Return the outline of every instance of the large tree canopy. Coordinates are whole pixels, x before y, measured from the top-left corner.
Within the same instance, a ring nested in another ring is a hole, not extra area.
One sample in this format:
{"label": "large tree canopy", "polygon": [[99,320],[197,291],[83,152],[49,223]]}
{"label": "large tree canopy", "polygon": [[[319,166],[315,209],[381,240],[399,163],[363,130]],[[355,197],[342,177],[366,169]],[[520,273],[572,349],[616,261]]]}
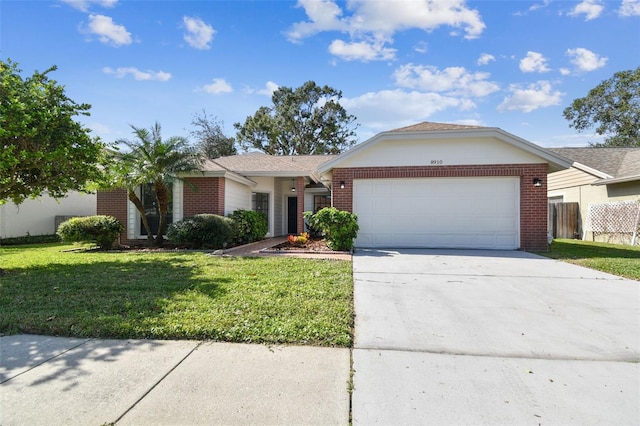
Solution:
{"label": "large tree canopy", "polygon": [[246,149],[258,149],[266,153],[276,155],[337,154],[351,147],[355,142],[355,117],[348,114],[340,104],[341,92],[326,85],[321,87],[312,81],[308,81],[298,88],[281,87],[274,92],[272,97],[273,107],[262,107],[252,116],[248,116],[244,124],[235,123],[234,127],[238,130],[237,139]]}
{"label": "large tree canopy", "polygon": [[224,135],[223,127],[223,123],[214,117],[209,117],[204,110],[201,115],[196,114],[191,122],[195,129],[191,131],[191,136],[196,139],[196,147],[205,157],[212,159],[237,154],[237,150],[235,144],[235,138]]}
{"label": "large tree canopy", "polygon": [[82,190],[87,182],[96,178],[99,173],[98,160],[103,147],[98,138],[92,138],[89,131],[72,118],[77,115],[89,115],[90,105],[77,103],[67,97],[63,86],[48,78],[48,74],[56,70],[55,65],[44,72],[35,72],[31,77],[23,79],[16,63],[10,60],[0,63],[0,204],[10,201],[19,204],[29,197],[34,198],[46,191],[51,197],[62,198],[69,190]]}
{"label": "large tree canopy", "polygon": [[[169,205],[169,194],[170,184],[181,179],[179,174],[196,171],[203,158],[191,148],[186,138],[176,136],[163,140],[161,134],[161,126],[157,123],[148,130],[131,125],[135,140],[120,139],[114,145],[115,150],[111,152],[111,159],[106,163],[103,176],[102,187],[106,189],[123,188],[127,190],[128,198],[136,207],[140,214],[142,222],[147,234],[150,245],[162,246],[164,241],[163,235],[166,231],[166,217]],[[138,194],[138,187],[151,183],[153,189],[159,220],[158,230],[155,237],[152,232],[143,203]],[[120,154],[119,147],[123,145],[127,147],[128,151]]]}
{"label": "large tree canopy", "polygon": [[580,132],[596,126],[595,133],[605,136],[605,141],[599,146],[640,146],[640,66],[636,69],[618,72],[611,78],[602,82],[590,91],[587,96],[574,100],[572,104],[563,111],[564,118],[571,122],[570,126]]}

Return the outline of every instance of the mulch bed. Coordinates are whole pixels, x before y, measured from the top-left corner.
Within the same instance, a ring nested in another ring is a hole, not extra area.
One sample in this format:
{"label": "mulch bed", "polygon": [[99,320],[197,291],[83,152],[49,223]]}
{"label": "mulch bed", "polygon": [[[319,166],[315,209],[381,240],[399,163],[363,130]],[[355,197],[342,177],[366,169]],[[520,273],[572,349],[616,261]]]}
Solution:
{"label": "mulch bed", "polygon": [[271,250],[282,251],[289,251],[312,252],[333,252],[326,244],[326,240],[322,239],[311,239],[301,246],[293,245],[288,242],[281,243],[271,248]]}

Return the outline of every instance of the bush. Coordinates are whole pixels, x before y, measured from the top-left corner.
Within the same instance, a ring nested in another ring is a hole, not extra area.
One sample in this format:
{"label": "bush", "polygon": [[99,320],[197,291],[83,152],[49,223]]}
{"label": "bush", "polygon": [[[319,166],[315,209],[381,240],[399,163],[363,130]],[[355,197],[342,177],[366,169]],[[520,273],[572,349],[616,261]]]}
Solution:
{"label": "bush", "polygon": [[268,231],[267,217],[264,213],[260,212],[245,210],[237,210],[228,216],[232,221],[232,241],[234,245],[240,245],[258,241],[264,238]]}
{"label": "bush", "polygon": [[60,224],[57,233],[64,242],[95,242],[101,249],[106,250],[110,249],[120,233],[124,231],[123,225],[114,217],[101,215],[96,216],[78,217],[70,219]]}
{"label": "bush", "polygon": [[167,237],[172,243],[179,244],[190,244],[194,249],[206,248],[219,249],[225,247],[230,241],[232,233],[231,220],[222,216],[211,214],[200,214],[174,223],[169,226],[167,232]]}
{"label": "bush", "polygon": [[13,245],[40,244],[49,243],[57,243],[61,241],[60,237],[56,234],[44,235],[30,235],[28,232],[27,235],[19,237],[12,237],[8,238],[0,239],[0,245],[12,246]]}
{"label": "bush", "polygon": [[314,214],[311,212],[304,212],[304,216],[311,228],[322,230],[327,240],[327,245],[333,250],[349,251],[353,249],[353,240],[356,238],[359,227],[357,223],[357,215],[351,213],[346,211],[341,211],[333,207],[326,207]]}

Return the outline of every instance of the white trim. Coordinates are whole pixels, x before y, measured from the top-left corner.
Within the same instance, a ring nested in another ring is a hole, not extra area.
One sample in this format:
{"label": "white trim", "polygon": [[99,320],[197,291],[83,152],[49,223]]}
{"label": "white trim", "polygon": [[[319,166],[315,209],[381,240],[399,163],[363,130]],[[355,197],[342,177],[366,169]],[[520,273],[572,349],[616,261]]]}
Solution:
{"label": "white trim", "polygon": [[184,182],[181,180],[176,180],[173,184],[172,205],[173,215],[172,219],[174,223],[183,219],[184,211],[184,199],[183,194]]}
{"label": "white trim", "polygon": [[620,177],[618,178],[604,179],[593,183],[590,185],[597,186],[621,183],[637,181],[640,181],[640,175],[635,175],[633,176]]}
{"label": "white trim", "polygon": [[582,171],[600,178],[605,179],[611,178],[614,177],[598,170],[577,162],[572,163],[572,167]]}

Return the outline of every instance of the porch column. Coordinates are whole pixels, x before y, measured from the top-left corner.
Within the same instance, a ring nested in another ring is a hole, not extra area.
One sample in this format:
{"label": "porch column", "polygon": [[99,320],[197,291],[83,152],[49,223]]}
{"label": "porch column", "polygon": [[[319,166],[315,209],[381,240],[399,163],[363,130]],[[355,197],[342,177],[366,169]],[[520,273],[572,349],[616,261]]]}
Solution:
{"label": "porch column", "polygon": [[300,234],[304,231],[304,220],[303,216],[304,206],[304,187],[305,189],[304,181],[304,177],[300,176],[296,178],[297,209],[297,233]]}

